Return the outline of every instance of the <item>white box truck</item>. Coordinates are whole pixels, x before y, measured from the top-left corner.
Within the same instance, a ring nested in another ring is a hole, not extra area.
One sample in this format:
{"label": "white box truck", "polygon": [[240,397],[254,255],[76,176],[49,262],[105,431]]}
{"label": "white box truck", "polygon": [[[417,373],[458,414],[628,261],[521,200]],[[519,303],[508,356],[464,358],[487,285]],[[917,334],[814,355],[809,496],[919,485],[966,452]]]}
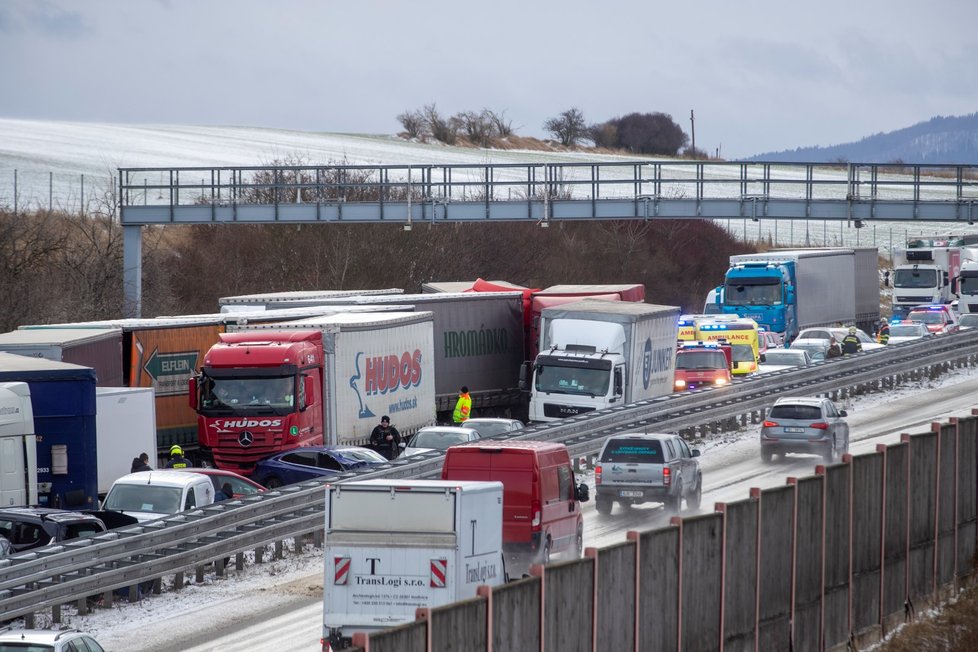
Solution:
{"label": "white box truck", "polygon": [[154,389],[150,387],[96,387],[96,426],[98,489],[99,496],[105,496],[115,480],[130,473],[132,460],[144,452],[151,456],[151,466],[158,469],[155,407],[156,399]]}
{"label": "white box truck", "polygon": [[383,479],[327,485],[325,507],[325,548],[323,650],[345,649],[354,632],[370,632],[414,621],[417,608],[433,608],[475,596],[479,585],[495,586],[505,582],[502,536],[503,520],[503,485],[499,482]]}
{"label": "white box truck", "polygon": [[562,306],[544,309],[542,313],[540,351],[533,364],[530,404],[530,422],[549,421],[665,395],[672,392],[680,307],[589,299]]}
{"label": "white box truck", "polygon": [[38,504],[38,492],[36,446],[36,440],[30,391],[27,382],[0,382],[0,507],[34,505]]}

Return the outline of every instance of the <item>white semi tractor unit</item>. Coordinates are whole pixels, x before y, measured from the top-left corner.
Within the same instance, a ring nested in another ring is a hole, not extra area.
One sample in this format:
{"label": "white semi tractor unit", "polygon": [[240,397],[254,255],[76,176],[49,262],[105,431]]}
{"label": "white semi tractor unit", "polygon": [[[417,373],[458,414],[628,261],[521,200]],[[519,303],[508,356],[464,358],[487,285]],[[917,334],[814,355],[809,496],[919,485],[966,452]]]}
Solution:
{"label": "white semi tractor unit", "polygon": [[672,393],[680,307],[633,302],[608,301],[589,299],[574,303],[542,310],[539,353],[533,363],[530,393],[530,422],[550,421]]}

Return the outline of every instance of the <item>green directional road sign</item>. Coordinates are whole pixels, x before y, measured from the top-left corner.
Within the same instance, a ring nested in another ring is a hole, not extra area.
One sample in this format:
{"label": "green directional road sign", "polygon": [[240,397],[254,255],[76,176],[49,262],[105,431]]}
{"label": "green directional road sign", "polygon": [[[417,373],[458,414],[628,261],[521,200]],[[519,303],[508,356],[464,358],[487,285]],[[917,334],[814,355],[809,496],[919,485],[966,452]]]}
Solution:
{"label": "green directional road sign", "polygon": [[198,352],[194,351],[167,353],[161,353],[155,348],[144,365],[144,370],[152,378],[156,396],[165,396],[186,394],[188,390],[188,380],[194,372],[197,364]]}

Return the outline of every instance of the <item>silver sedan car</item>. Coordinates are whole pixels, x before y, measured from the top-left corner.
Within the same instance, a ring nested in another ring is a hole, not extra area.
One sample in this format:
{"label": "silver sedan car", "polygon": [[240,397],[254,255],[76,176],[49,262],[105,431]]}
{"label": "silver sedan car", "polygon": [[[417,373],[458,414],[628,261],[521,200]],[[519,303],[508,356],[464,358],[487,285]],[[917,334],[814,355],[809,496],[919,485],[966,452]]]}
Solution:
{"label": "silver sedan car", "polygon": [[847,412],[837,408],[830,399],[817,397],[793,397],[778,399],[763,422],[760,435],[761,457],[764,462],[770,462],[775,454],[804,453],[821,455],[827,463],[831,463],[849,451],[849,427],[846,420]]}

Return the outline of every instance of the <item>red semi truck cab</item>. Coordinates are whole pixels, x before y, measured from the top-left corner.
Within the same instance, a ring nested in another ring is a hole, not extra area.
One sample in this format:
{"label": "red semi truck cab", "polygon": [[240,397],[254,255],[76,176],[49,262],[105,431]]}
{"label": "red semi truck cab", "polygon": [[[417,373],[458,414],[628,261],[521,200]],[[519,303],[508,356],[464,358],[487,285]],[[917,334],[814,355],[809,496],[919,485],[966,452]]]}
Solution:
{"label": "red semi truck cab", "polygon": [[198,416],[198,438],[203,454],[210,453],[216,467],[247,475],[252,472],[257,461],[272,454],[295,447],[322,444],[324,432],[322,405],[323,357],[322,333],[318,331],[263,331],[220,334],[220,341],[206,352],[200,374],[190,380],[190,401]]}
{"label": "red semi truck cab", "polygon": [[712,342],[694,342],[680,345],[676,353],[674,391],[683,391],[708,386],[722,386],[731,384],[732,347],[727,344]]}

